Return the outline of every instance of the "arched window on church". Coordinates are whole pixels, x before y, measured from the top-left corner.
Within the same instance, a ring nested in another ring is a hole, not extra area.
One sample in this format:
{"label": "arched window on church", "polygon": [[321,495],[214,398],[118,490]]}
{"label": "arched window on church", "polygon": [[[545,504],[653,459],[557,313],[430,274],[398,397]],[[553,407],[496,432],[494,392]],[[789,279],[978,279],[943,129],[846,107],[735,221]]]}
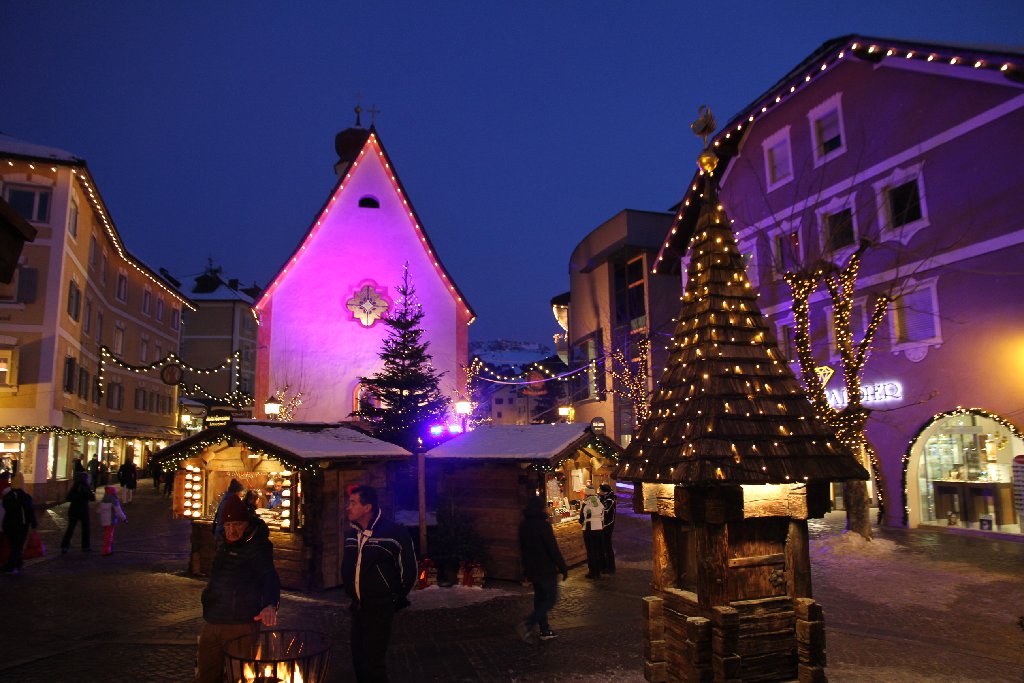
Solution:
{"label": "arched window on church", "polygon": [[380,402],[374,398],[367,388],[360,383],[356,385],[353,395],[353,412],[362,411],[372,407],[380,407]]}
{"label": "arched window on church", "polygon": [[377,199],[373,197],[368,195],[363,197],[359,199],[358,204],[359,208],[380,208],[380,204]]}

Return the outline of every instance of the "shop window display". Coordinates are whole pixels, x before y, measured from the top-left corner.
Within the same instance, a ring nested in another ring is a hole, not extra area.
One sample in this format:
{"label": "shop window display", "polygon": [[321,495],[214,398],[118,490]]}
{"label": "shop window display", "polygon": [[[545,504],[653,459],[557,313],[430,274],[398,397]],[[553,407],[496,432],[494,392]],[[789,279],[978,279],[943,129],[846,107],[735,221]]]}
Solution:
{"label": "shop window display", "polygon": [[576,456],[566,459],[545,476],[545,492],[549,512],[553,524],[578,521],[580,506],[586,488],[592,486],[596,488],[604,483],[614,485],[611,474],[613,468],[607,461],[589,455],[583,451],[578,451]]}
{"label": "shop window display", "polygon": [[302,526],[301,507],[297,503],[301,495],[301,484],[296,474],[286,469],[267,471],[204,471],[196,465],[185,465],[184,490],[184,517],[213,521],[219,503],[233,478],[243,486],[245,500],[255,508],[255,513],[273,530],[285,531]]}
{"label": "shop window display", "polygon": [[[1020,511],[1014,501],[1015,474],[1013,466],[1015,446],[1021,443],[1008,428],[991,418],[973,414],[942,416],[924,432],[920,443],[921,453],[917,475],[921,523],[951,526],[986,531],[1020,533]],[[1018,489],[1023,482],[1016,482]]]}

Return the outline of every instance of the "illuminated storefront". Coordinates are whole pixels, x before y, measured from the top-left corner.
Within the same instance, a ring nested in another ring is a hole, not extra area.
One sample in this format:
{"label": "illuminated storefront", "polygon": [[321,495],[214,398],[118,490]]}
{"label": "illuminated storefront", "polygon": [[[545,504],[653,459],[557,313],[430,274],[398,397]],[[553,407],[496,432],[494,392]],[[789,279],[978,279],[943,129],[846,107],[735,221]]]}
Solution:
{"label": "illuminated storefront", "polygon": [[1024,512],[1024,464],[1017,462],[1024,453],[1024,439],[1015,426],[999,416],[976,409],[959,409],[934,416],[912,442],[906,464],[907,514],[909,526],[930,525],[1017,534],[1021,533],[1020,517]]}

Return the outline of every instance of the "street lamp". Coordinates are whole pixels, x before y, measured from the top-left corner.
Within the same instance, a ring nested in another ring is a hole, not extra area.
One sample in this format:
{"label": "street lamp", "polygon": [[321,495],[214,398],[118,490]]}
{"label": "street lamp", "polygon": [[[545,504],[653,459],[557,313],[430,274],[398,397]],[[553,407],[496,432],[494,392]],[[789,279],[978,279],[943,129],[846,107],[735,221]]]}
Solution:
{"label": "street lamp", "polygon": [[569,422],[569,418],[571,413],[571,406],[558,406],[558,414],[561,421],[565,422]]}
{"label": "street lamp", "polygon": [[271,396],[264,402],[264,414],[274,420],[281,412],[282,403],[273,396]]}
{"label": "street lamp", "polygon": [[472,402],[465,400],[462,400],[455,402],[455,413],[461,417],[462,432],[466,432],[468,417],[472,411]]}

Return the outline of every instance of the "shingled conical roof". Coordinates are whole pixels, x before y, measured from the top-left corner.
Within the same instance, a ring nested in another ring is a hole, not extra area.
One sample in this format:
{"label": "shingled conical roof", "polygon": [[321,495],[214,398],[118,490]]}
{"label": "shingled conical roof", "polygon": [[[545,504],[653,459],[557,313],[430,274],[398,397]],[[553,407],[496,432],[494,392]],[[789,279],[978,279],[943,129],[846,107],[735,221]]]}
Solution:
{"label": "shingled conical roof", "polygon": [[652,401],[651,416],[625,450],[617,475],[620,479],[657,483],[693,484],[777,484],[827,480],[867,479],[869,474],[816,416],[798,381],[780,353],[771,330],[757,304],[757,294],[747,277],[730,223],[718,201],[716,182],[705,172],[699,219],[689,247],[690,259],[685,291],[669,360]]}

